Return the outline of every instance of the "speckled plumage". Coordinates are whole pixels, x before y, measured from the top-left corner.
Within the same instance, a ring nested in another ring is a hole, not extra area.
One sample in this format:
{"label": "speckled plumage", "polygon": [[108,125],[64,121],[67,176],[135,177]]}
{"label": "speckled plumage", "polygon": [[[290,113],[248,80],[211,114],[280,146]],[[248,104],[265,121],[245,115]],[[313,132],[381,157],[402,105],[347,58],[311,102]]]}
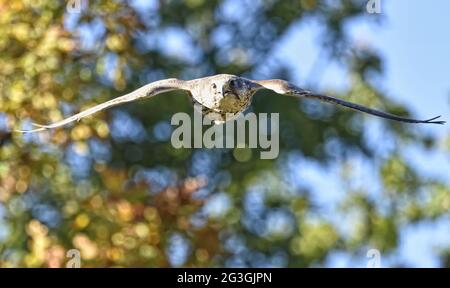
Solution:
{"label": "speckled plumage", "polygon": [[30,130],[15,130],[19,132],[35,132],[60,127],[83,118],[110,107],[144,98],[151,97],[166,92],[174,90],[182,90],[187,91],[190,95],[194,106],[205,116],[214,121],[214,123],[219,124],[232,119],[241,112],[244,112],[250,105],[254,94],[261,89],[269,89],[279,94],[283,94],[292,96],[309,98],[343,106],[380,117],[392,120],[409,123],[421,123],[444,124],[444,121],[434,121],[441,116],[426,120],[419,120],[401,117],[346,101],[332,97],[313,93],[298,87],[286,81],[277,79],[269,80],[252,80],[233,75],[225,74],[220,74],[212,76],[186,81],[175,79],[174,78],[157,81],[146,85],[128,94],[113,99],[88,109],[58,122],[47,125],[33,124],[38,129]]}
{"label": "speckled plumage", "polygon": [[250,80],[232,75],[222,74],[190,81],[189,85],[191,85],[190,93],[193,101],[194,107],[205,116],[214,121],[214,123],[219,124],[235,118],[235,116],[244,111],[251,105],[252,98],[255,93],[261,86]]}

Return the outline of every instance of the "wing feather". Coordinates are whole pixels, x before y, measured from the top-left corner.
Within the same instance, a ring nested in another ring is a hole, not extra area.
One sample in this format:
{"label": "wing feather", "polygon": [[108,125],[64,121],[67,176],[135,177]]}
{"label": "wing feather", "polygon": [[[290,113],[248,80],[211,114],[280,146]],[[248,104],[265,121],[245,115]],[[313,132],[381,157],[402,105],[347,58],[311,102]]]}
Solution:
{"label": "wing feather", "polygon": [[374,109],[363,106],[358,104],[343,100],[337,98],[319,94],[314,93],[300,88],[286,81],[282,80],[275,79],[273,80],[268,80],[254,81],[264,87],[264,88],[272,90],[278,94],[282,94],[300,97],[303,97],[330,103],[342,106],[380,117],[396,121],[408,123],[440,124],[444,124],[447,122],[436,120],[442,116],[439,116],[425,120],[421,120],[403,117],[395,115],[389,113]]}
{"label": "wing feather", "polygon": [[28,133],[36,132],[54,128],[60,127],[75,121],[78,121],[83,118],[103,110],[123,103],[130,102],[137,100],[137,99],[151,97],[158,94],[174,90],[189,90],[188,82],[176,79],[165,79],[148,84],[130,93],[113,99],[90,108],[72,116],[57,122],[46,125],[44,125],[33,123],[33,126],[39,127],[37,129],[29,130],[16,130],[17,132]]}

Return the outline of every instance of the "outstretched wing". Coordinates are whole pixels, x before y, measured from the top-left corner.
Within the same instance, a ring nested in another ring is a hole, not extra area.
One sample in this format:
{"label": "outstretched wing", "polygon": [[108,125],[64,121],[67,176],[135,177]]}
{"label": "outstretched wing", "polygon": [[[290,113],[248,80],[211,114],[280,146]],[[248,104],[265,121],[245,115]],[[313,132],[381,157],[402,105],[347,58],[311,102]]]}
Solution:
{"label": "outstretched wing", "polygon": [[268,80],[254,81],[265,88],[272,90],[279,94],[282,94],[294,96],[309,98],[343,106],[363,112],[380,117],[392,120],[409,123],[441,124],[445,124],[445,121],[434,121],[442,116],[438,116],[427,120],[420,120],[402,117],[385,112],[373,109],[357,104],[336,98],[324,95],[313,93],[309,91],[300,88],[283,80],[276,80]]}
{"label": "outstretched wing", "polygon": [[162,93],[174,90],[189,90],[188,82],[176,79],[165,79],[148,84],[130,93],[113,99],[88,109],[81,112],[72,116],[62,120],[51,124],[45,125],[37,124],[33,123],[34,126],[38,127],[37,129],[29,130],[17,130],[15,131],[25,133],[32,132],[36,132],[44,130],[49,129],[60,127],[72,122],[76,121],[100,111],[123,103],[130,102],[134,101],[141,98],[150,97]]}

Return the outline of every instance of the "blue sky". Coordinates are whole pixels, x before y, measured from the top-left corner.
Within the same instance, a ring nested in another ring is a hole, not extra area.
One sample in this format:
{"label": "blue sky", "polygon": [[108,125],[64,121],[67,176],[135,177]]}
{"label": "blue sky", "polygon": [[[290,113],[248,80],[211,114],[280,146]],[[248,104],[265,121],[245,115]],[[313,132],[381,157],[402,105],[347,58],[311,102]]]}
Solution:
{"label": "blue sky", "polygon": [[[382,15],[385,19],[381,25],[375,24],[372,18],[379,17],[375,14],[353,21],[348,27],[355,44],[364,43],[376,48],[384,58],[386,71],[384,80],[380,83],[389,96],[407,105],[419,117],[426,117],[437,114],[450,115],[450,83],[449,79],[450,59],[450,38],[448,29],[450,25],[448,14],[450,10],[450,2],[443,0],[424,1],[416,0],[382,1]],[[297,25],[289,33],[289,39],[280,45],[276,55],[297,69],[298,82],[307,82],[308,75],[317,58],[317,41],[319,29],[317,23],[310,21],[301,26]],[[345,80],[345,76],[339,66],[331,62],[320,78],[321,87],[331,86],[340,88]],[[440,131],[450,132],[448,127]]]}
{"label": "blue sky", "polygon": [[[441,114],[445,120],[450,121],[450,35],[448,30],[450,26],[450,19],[448,15],[450,8],[450,1],[440,0],[427,1],[413,0],[385,1],[383,8],[388,18],[386,24],[380,29],[371,34],[372,43],[383,52],[386,62],[386,69],[385,84],[392,97],[408,105],[419,117],[428,117]],[[435,247],[450,245],[450,221],[448,217],[434,223],[423,223],[405,228],[403,232],[402,243],[400,250],[400,257],[413,266],[424,266],[433,267],[438,265],[437,259],[434,255]],[[450,159],[448,154],[440,153],[423,153],[411,151],[410,160],[416,163],[415,167],[426,167],[427,171],[436,172],[431,174],[446,177],[445,181],[449,184]],[[450,129],[448,124],[442,127],[423,127],[423,130],[432,129],[432,133],[441,137],[448,137]]]}
{"label": "blue sky", "polygon": [[[380,51],[384,60],[385,73],[379,84],[387,96],[407,106],[417,118],[429,118],[441,114],[444,120],[450,121],[450,35],[448,30],[450,26],[450,1],[440,0],[427,1],[409,0],[382,1],[382,15],[385,19],[380,26],[375,24],[372,18],[378,15],[370,15],[352,22],[348,27],[355,45],[363,43]],[[317,39],[320,34],[320,24],[310,21],[293,27],[275,53],[275,57],[290,64],[294,69],[295,73],[294,77],[298,83],[304,85],[310,81],[320,80],[318,84],[314,82],[318,89],[333,88],[344,88],[346,83],[345,71],[335,63],[328,63],[318,79],[308,79],[319,55],[317,51]],[[401,243],[397,253],[382,260],[382,265],[387,266],[400,260],[406,265],[416,267],[435,267],[440,264],[435,251],[441,247],[448,247],[450,243],[450,219],[447,217],[435,222],[430,221],[404,227],[401,233]],[[296,176],[317,189],[317,201],[329,209],[330,216],[334,215],[333,207],[335,202],[344,197],[342,185],[332,167],[326,170],[320,169],[313,163],[302,163],[303,172]],[[426,152],[417,147],[411,147],[406,150],[406,158],[426,176],[437,177],[449,184],[450,159],[447,152]],[[364,255],[356,259],[345,253],[336,252],[329,257],[327,266],[334,267],[365,267],[367,260]],[[450,129],[448,125],[437,127],[426,126],[417,127],[418,131],[431,134],[442,140],[449,135]],[[358,177],[367,183],[371,183],[370,168],[360,159],[354,159],[359,168]],[[323,185],[324,174],[330,180],[327,185]]]}

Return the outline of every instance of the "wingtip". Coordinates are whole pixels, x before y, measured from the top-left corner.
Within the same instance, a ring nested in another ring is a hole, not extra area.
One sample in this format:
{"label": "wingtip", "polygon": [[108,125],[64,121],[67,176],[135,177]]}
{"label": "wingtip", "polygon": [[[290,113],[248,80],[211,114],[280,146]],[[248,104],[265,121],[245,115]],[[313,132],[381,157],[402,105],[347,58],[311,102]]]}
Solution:
{"label": "wingtip", "polygon": [[446,124],[446,121],[433,121],[441,117],[441,115],[440,115],[435,117],[424,121],[424,123],[437,124],[443,125]]}
{"label": "wingtip", "polygon": [[43,131],[47,129],[44,128],[37,128],[39,129],[25,130],[18,130],[20,129],[13,130],[18,133],[24,133],[22,134],[29,133],[33,133]]}
{"label": "wingtip", "polygon": [[46,125],[44,125],[36,123],[31,123],[32,126],[37,127],[38,127],[37,129],[25,130],[18,129],[14,130],[15,132],[20,133],[24,133],[22,134],[29,133],[33,133],[43,131],[48,129],[50,128]]}

